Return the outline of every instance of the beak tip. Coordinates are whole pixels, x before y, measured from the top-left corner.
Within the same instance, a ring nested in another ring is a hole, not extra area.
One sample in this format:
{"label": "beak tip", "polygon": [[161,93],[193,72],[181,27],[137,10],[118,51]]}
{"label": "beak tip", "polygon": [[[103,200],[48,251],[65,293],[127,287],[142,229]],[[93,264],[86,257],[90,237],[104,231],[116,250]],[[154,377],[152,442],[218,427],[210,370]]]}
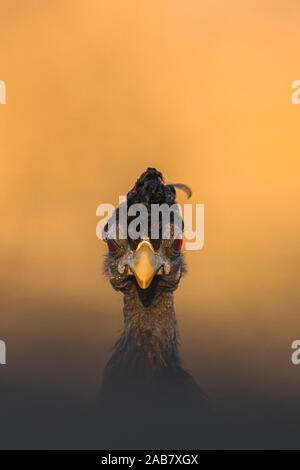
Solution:
{"label": "beak tip", "polygon": [[145,290],[146,289],[148,288],[151,283],[152,279],[146,281],[144,280],[137,279],[137,282],[140,288]]}
{"label": "beak tip", "polygon": [[133,259],[131,263],[131,269],[133,273],[140,288],[144,290],[148,288],[152,281],[160,265],[160,261],[153,251],[153,249],[148,242],[143,241],[137,249]]}

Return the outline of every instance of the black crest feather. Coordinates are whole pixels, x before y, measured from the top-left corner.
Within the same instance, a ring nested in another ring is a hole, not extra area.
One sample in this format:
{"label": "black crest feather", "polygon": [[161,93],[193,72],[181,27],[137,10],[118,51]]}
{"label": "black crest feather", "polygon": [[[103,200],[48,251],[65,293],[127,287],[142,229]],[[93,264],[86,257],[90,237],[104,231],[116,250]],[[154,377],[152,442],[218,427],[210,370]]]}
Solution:
{"label": "black crest feather", "polygon": [[170,206],[176,203],[176,190],[175,188],[183,190],[189,198],[192,193],[190,188],[183,184],[164,184],[163,174],[154,168],[147,168],[147,170],[139,177],[134,186],[127,194],[127,200],[128,206],[137,203],[144,203],[145,205],[158,204],[167,204]]}

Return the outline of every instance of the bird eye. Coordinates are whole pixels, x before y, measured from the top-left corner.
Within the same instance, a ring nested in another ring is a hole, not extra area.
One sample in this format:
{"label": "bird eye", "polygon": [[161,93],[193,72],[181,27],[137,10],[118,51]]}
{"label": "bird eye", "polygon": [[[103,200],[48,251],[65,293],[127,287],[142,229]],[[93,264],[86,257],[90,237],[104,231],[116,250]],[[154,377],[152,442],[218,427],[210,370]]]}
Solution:
{"label": "bird eye", "polygon": [[115,252],[118,248],[118,246],[116,242],[111,239],[107,239],[107,243],[109,251],[111,252]]}
{"label": "bird eye", "polygon": [[173,243],[173,249],[177,251],[180,251],[182,246],[183,241],[182,238],[178,238],[180,239],[175,239]]}

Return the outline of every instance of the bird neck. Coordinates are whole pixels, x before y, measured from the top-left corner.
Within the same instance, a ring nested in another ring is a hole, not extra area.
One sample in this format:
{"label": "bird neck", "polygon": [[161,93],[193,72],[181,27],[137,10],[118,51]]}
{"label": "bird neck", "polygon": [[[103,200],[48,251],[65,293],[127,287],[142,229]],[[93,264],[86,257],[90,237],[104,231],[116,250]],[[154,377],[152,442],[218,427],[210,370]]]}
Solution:
{"label": "bird neck", "polygon": [[161,371],[179,366],[180,362],[178,353],[177,330],[177,326],[175,314],[173,292],[160,292],[159,295],[155,296],[149,306],[144,306],[141,301],[135,288],[133,291],[124,295],[124,328],[121,336],[115,346],[114,352],[109,365],[126,370],[126,374],[143,375]]}

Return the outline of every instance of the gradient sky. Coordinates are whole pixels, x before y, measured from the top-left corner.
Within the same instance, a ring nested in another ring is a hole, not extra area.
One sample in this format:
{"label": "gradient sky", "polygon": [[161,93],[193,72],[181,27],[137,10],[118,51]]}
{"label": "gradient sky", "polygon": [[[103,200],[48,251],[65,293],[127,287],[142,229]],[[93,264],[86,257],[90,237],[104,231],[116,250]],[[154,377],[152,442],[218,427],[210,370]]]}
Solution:
{"label": "gradient sky", "polygon": [[292,81],[299,79],[300,5],[297,0],[256,2],[224,1],[114,1],[29,0],[25,2],[1,0],[0,5],[0,77],[7,85],[7,105],[0,105],[1,205],[2,222],[0,234],[1,284],[0,338],[7,342],[7,365],[0,368],[0,378],[6,381],[53,385],[84,394],[94,394],[110,349],[122,327],[121,298],[102,276],[102,260],[107,248],[96,237],[96,208],[101,202],[117,203],[119,195],[126,194],[142,171],[151,165],[163,172],[167,182],[180,182],[190,185],[193,191],[192,203],[205,203],[205,246],[200,252],[187,252],[188,273],[175,296],[184,361],[206,391],[216,393],[226,390],[252,390],[260,394],[285,395],[297,400],[300,390],[300,368],[290,362],[292,340],[300,339],[299,294],[298,284],[300,255],[299,140],[300,106],[291,103]]}

